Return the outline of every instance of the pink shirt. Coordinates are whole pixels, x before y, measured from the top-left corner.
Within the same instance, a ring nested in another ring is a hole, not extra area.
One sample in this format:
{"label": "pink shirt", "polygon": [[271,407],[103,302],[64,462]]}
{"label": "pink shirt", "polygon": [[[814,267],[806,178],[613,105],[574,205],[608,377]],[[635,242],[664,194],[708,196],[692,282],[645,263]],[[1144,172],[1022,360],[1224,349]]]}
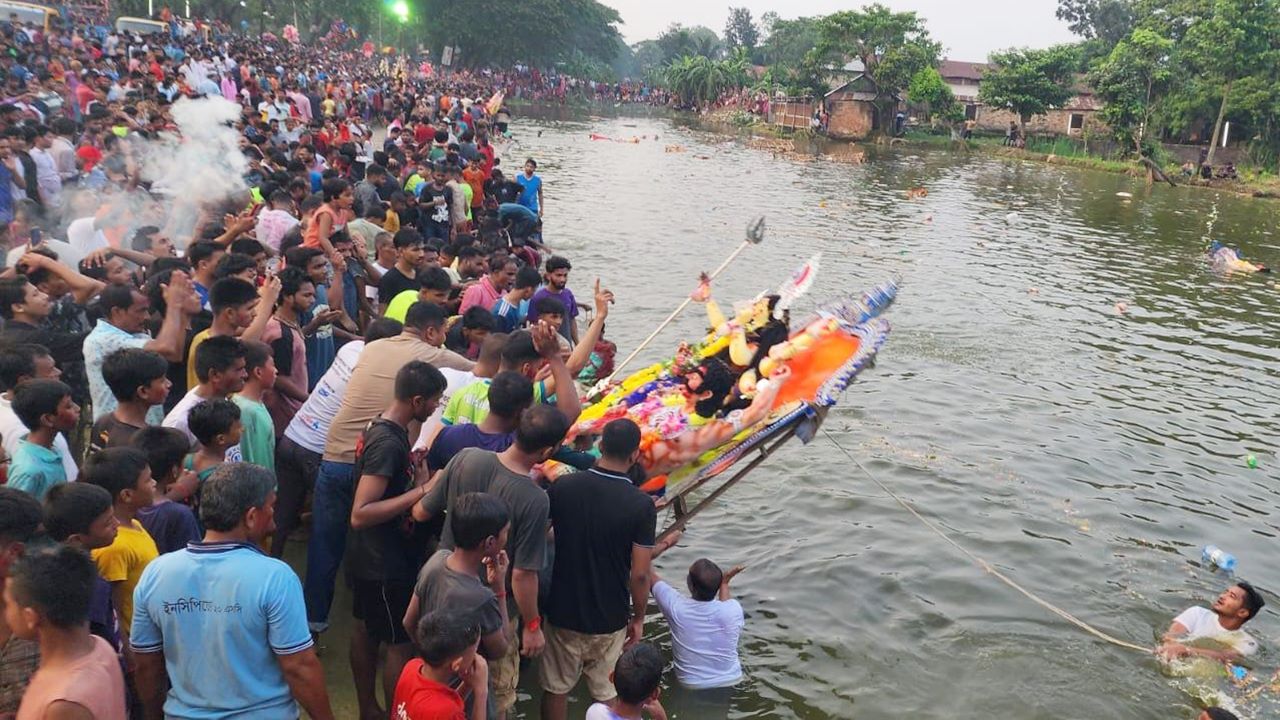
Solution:
{"label": "pink shirt", "polygon": [[459,308],[459,314],[465,313],[470,307],[479,306],[490,311],[500,298],[501,294],[492,284],[488,274],[482,276],[479,282],[470,286],[464,293]]}
{"label": "pink shirt", "polygon": [[124,681],[119,658],[110,645],[99,636],[92,636],[94,646],[91,652],[55,674],[41,668],[32,676],[17,714],[17,720],[43,720],[49,705],[60,700],[75,703],[87,709],[96,720],[126,720]]}

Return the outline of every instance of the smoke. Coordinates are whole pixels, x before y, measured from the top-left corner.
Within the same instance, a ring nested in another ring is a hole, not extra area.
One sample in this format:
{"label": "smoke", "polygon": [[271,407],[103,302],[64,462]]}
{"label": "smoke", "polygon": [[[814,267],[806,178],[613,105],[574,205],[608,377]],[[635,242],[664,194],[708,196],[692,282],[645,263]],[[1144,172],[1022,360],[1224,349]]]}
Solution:
{"label": "smoke", "polygon": [[199,99],[179,99],[170,110],[179,133],[164,133],[157,139],[134,149],[140,153],[141,179],[151,183],[151,192],[172,202],[165,213],[167,226],[176,238],[185,236],[195,224],[197,215],[202,207],[216,206],[248,189],[243,177],[249,166],[240,148],[240,135],[231,124],[241,117],[241,107],[218,95]]}

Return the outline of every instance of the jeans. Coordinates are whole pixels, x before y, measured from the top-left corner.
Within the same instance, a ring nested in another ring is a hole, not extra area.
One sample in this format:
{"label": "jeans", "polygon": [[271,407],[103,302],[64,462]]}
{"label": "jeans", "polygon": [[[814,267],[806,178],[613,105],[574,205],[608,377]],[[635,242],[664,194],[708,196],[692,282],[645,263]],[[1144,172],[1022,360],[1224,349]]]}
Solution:
{"label": "jeans", "polygon": [[328,618],[333,599],[337,573],[343,558],[354,490],[354,464],[322,460],[315,483],[312,510],[312,529],[308,544],[307,566],[304,590],[308,621],[313,632],[323,632],[328,626]]}
{"label": "jeans", "polygon": [[275,558],[282,557],[289,536],[298,526],[307,494],[312,489],[321,461],[321,455],[304,448],[286,436],[280,438],[276,450],[277,497],[275,516],[276,529],[273,535],[270,553]]}

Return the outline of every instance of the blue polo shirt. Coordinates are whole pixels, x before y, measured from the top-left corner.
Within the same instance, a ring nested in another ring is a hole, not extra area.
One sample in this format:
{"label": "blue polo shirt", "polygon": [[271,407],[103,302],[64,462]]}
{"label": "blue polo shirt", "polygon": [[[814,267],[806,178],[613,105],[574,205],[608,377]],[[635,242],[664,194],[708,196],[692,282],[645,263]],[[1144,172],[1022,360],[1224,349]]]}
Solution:
{"label": "blue polo shirt", "polygon": [[136,653],[163,652],[171,687],[164,705],[165,717],[253,720],[276,720],[299,717],[299,711],[276,657],[304,651],[313,645],[307,623],[301,584],[296,574],[282,561],[264,555],[258,548],[245,542],[189,543],[188,548],[160,556],[146,567],[135,590],[131,644]]}

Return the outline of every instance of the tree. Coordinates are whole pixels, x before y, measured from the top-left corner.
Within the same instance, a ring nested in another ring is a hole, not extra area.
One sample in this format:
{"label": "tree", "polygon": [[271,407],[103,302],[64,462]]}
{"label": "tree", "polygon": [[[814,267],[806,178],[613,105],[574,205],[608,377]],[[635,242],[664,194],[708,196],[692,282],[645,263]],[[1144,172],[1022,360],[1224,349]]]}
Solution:
{"label": "tree", "polygon": [[817,19],[804,17],[791,20],[776,19],[776,15],[768,25],[768,31],[760,47],[763,64],[782,70],[784,75],[794,72],[804,61],[807,53],[818,43]]}
{"label": "tree", "polygon": [[1057,18],[1067,22],[1070,30],[1081,38],[1101,40],[1108,48],[1118,43],[1128,36],[1134,26],[1136,10],[1131,0],[1058,0]]}
{"label": "tree", "polygon": [[1276,45],[1279,9],[1275,0],[1213,0],[1209,13],[1188,28],[1182,44],[1180,56],[1188,69],[1214,81],[1220,89],[1220,100],[1214,124],[1206,163],[1212,165],[1226,115],[1233,84],[1267,66],[1267,60]]}
{"label": "tree", "polygon": [[489,7],[474,3],[458,3],[451,0],[422,0],[417,6],[419,16],[431,19],[421,25],[427,44],[437,51],[447,45],[460,48],[463,60],[469,66],[499,65],[508,66],[517,62],[545,67],[579,56],[603,63],[612,62],[617,54],[619,16],[617,11],[594,0],[525,0],[505,8],[502,22],[493,23]]}
{"label": "tree", "polygon": [[857,59],[863,64],[865,77],[875,86],[876,96],[874,101],[882,128],[892,127],[898,100],[913,77],[923,69],[937,65],[941,46],[930,38],[922,19],[913,12],[894,12],[882,5],[874,4],[857,11],[842,11],[820,18],[817,23],[818,43],[805,59],[814,78],[818,77],[819,68],[841,67],[850,59]]}
{"label": "tree", "polygon": [[655,40],[662,52],[664,65],[685,56],[698,55],[713,59],[719,57],[723,46],[714,31],[703,26],[686,27],[678,23],[674,23]]}
{"label": "tree", "polygon": [[668,88],[679,96],[681,101],[698,105],[705,105],[716,101],[725,91],[742,87],[748,79],[747,70],[749,66],[743,54],[739,53],[736,57],[725,60],[714,60],[701,55],[686,55],[672,62],[664,71],[664,79]]}
{"label": "tree", "polygon": [[753,20],[750,10],[744,7],[730,7],[724,33],[724,44],[732,50],[741,47],[751,51],[755,49],[759,42],[759,32]]}
{"label": "tree", "polygon": [[1139,28],[1115,46],[1109,55],[1095,66],[1088,78],[1097,96],[1104,104],[1099,115],[1122,145],[1132,145],[1140,155],[1145,136],[1158,136],[1150,126],[1155,106],[1173,77],[1171,53],[1174,49],[1174,42],[1151,29]]}
{"label": "tree", "polygon": [[933,67],[928,67],[919,71],[910,81],[907,92],[908,99],[914,104],[926,106],[932,116],[947,123],[951,128],[953,140],[958,138],[957,125],[965,119],[964,111],[957,101],[952,90],[946,83],[937,69]]}
{"label": "tree", "polygon": [[1076,47],[1059,45],[1045,49],[1012,49],[992,54],[989,59],[993,66],[984,73],[979,89],[979,98],[987,105],[1012,111],[1019,117],[1022,137],[1025,137],[1025,124],[1032,117],[1062,105],[1075,94],[1071,86],[1078,57]]}

